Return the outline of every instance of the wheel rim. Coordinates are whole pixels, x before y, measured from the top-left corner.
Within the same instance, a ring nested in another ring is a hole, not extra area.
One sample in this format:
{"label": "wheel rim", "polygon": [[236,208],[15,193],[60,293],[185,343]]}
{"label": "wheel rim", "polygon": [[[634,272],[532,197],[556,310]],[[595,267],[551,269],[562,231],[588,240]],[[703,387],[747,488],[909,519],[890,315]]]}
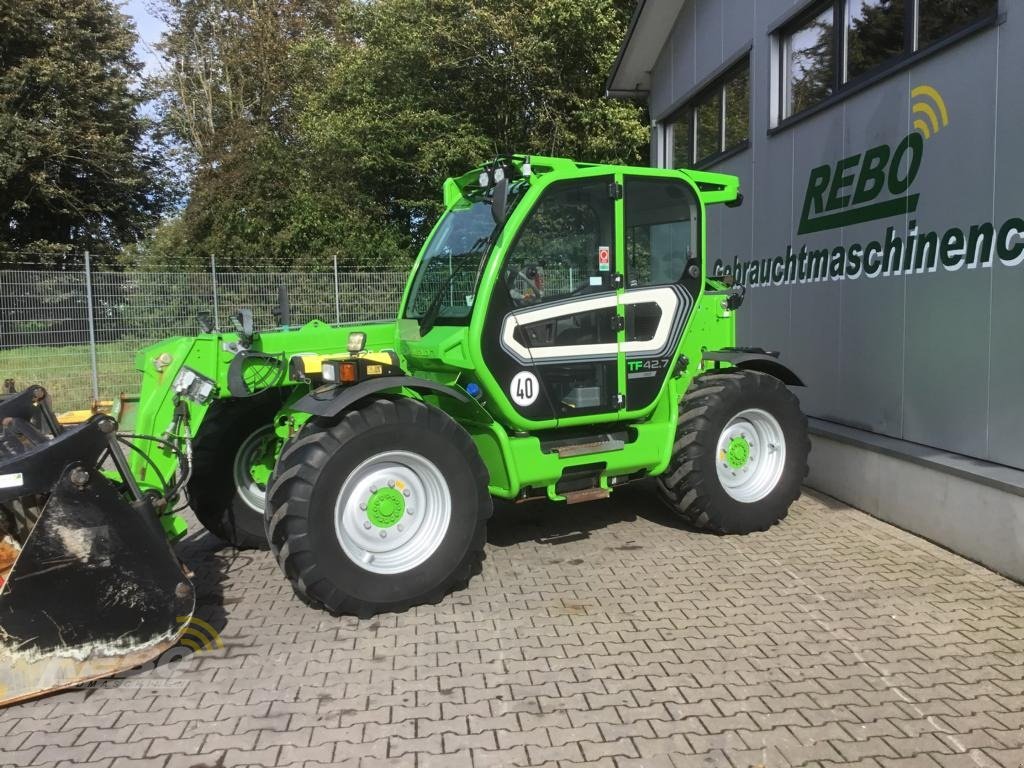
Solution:
{"label": "wheel rim", "polygon": [[448,529],[451,517],[451,494],[443,474],[432,462],[414,452],[390,451],[373,456],[356,467],[343,484],[336,503],[335,518],[336,535],[342,548],[352,561],[365,570],[381,574],[399,574],[416,567],[429,558],[439,547]]}
{"label": "wheel rim", "polygon": [[273,424],[254,431],[242,444],[236,454],[233,469],[234,482],[239,495],[246,505],[259,513],[264,515],[266,500],[266,481],[273,464],[272,457],[268,467],[267,458],[273,456],[272,447],[275,436]]}
{"label": "wheel rim", "polygon": [[769,413],[761,409],[746,409],[735,416],[727,423],[718,440],[716,452],[716,469],[720,483],[731,498],[744,503],[753,503],[766,497],[775,489],[784,471],[786,451],[785,435],[777,419]]}

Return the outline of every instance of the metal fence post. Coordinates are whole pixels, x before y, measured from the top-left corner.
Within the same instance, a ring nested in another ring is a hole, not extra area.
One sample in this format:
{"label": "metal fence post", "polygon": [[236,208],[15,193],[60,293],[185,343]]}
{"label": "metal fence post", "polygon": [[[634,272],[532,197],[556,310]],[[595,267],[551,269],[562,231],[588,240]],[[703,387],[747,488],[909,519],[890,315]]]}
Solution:
{"label": "metal fence post", "polygon": [[94,402],[99,400],[99,385],[98,374],[97,345],[94,316],[94,306],[90,255],[87,250],[84,255],[86,292],[88,335],[89,339],[92,383],[92,393]]}
{"label": "metal fence post", "polygon": [[340,290],[338,266],[338,259],[336,253],[333,257],[333,270],[334,280],[335,300],[336,324],[341,324],[340,309]]}
{"label": "metal fence post", "polygon": [[210,262],[211,267],[212,289],[214,319],[214,328],[215,330],[219,328],[219,312],[218,289],[215,256],[211,253]]}

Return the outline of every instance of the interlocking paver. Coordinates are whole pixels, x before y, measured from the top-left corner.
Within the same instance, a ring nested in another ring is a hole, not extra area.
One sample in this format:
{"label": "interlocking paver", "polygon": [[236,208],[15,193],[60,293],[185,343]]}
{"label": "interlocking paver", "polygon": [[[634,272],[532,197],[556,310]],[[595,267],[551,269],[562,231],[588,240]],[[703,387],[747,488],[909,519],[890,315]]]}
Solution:
{"label": "interlocking paver", "polygon": [[563,765],[729,768],[789,766],[1021,766],[1024,755],[1024,588],[935,546],[828,499],[804,494],[783,523],[764,533],[741,537],[708,536],[679,527],[662,511],[650,486],[621,490],[612,501],[568,508],[549,505],[500,506],[492,521],[484,571],[463,591],[438,604],[363,621],[317,613],[298,602],[267,553],[236,553],[197,528],[179,548],[199,586],[198,615],[221,632],[226,648],[131,677],[130,684],[70,692],[0,711],[0,748],[5,764],[108,766],[432,766]]}

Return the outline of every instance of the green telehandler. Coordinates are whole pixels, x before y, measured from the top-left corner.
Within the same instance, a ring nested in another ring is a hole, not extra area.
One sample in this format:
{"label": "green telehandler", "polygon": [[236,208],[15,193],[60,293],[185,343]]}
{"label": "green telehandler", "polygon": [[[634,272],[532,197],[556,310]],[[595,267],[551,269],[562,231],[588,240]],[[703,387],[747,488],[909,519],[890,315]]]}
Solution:
{"label": "green telehandler", "polygon": [[[154,615],[130,643],[104,647],[137,663],[141,649],[163,649],[191,611],[192,587],[159,534],[172,542],[186,530],[174,507],[186,500],[208,530],[236,547],[269,547],[297,594],[310,605],[363,617],[438,601],[467,582],[482,559],[492,499],[582,502],[608,497],[617,486],[652,477],[665,504],[689,524],[723,534],[764,530],[785,516],[806,474],[809,445],[804,417],[790,387],[803,384],[775,353],[735,346],[735,313],[745,297],[741,286],[706,272],[706,207],[741,203],[738,179],[718,173],[579,163],[557,157],[502,156],[444,184],[445,209],[412,269],[395,321],[332,326],[317,320],[292,329],[285,291],[278,296],[278,329],[256,330],[251,311],[241,309],[223,331],[207,316],[198,335],[166,339],[137,353],[142,393],[116,410],[121,435],[114,440],[112,420],[101,416],[60,433],[41,389],[20,397],[17,419],[2,419],[8,402],[0,402],[0,536],[19,552],[0,592],[0,653],[23,655],[27,604],[33,600],[63,637],[33,650],[34,660],[92,654],[95,622],[67,607],[53,578],[43,595],[33,581],[42,564],[32,545],[61,509],[63,525],[75,522],[65,498],[78,492],[78,515],[100,517],[110,531],[123,530],[116,547],[93,535],[92,581],[78,573],[77,605],[101,600],[102,565],[94,550],[103,545],[108,570],[131,560],[123,574],[138,583],[158,582],[139,603]],[[31,674],[15,682],[0,669],[7,700],[32,695]],[[99,434],[88,454],[56,448],[84,430]],[[35,690],[56,689],[82,678],[57,674]],[[115,630],[131,619],[128,609],[119,612]],[[131,515],[136,531],[118,528]]]}

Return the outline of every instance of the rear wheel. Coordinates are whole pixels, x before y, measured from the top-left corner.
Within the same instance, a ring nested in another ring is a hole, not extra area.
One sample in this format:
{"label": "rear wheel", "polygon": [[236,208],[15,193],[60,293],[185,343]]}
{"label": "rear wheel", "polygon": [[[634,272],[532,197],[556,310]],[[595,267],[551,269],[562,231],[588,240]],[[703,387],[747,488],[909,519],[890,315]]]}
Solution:
{"label": "rear wheel", "polygon": [[279,399],[261,395],[250,400],[228,401],[218,404],[207,416],[193,444],[193,471],[188,486],[192,509],[202,524],[217,537],[241,549],[267,549],[263,517],[267,487],[280,443],[274,431],[274,418],[280,407]]}
{"label": "rear wheel", "polygon": [[450,590],[464,586],[482,557],[487,522],[492,510],[486,469],[469,435],[445,413],[420,401],[379,399],[344,415],[337,423],[311,420],[283,449],[271,481],[268,497],[267,536],[273,553],[301,599],[336,613],[351,613],[363,617],[441,600]]}
{"label": "rear wheel", "polygon": [[801,484],[808,471],[807,458],[810,450],[806,422],[795,396],[776,378],[760,372],[741,370],[701,375],[694,380],[682,401],[673,458],[668,469],[657,480],[664,502],[691,525],[721,533],[745,533],[764,530],[785,517],[792,502],[799,496]]}

